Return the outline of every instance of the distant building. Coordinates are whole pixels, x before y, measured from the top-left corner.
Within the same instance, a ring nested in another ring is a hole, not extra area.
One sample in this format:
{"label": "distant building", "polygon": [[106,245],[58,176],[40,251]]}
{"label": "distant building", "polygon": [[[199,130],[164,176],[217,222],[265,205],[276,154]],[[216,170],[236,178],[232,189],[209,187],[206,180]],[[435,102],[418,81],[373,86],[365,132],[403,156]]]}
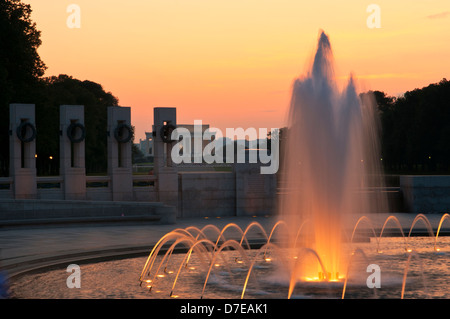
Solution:
{"label": "distant building", "polygon": [[[145,132],[145,139],[140,139],[139,142],[138,147],[144,155],[146,157],[150,157],[154,156],[153,143],[153,132]],[[194,132],[194,124],[178,124],[176,128],[184,128],[188,129],[191,134],[191,152],[192,158],[194,155],[194,137],[195,139]],[[208,124],[202,124],[202,136],[207,129],[211,126]],[[202,150],[210,141],[202,139]],[[153,125],[152,127],[153,131],[154,129]]]}
{"label": "distant building", "polygon": [[139,142],[138,146],[141,151],[144,155],[145,157],[149,157],[154,155],[153,150],[153,139],[152,132],[145,132],[146,137],[144,138],[146,139],[140,139]]}

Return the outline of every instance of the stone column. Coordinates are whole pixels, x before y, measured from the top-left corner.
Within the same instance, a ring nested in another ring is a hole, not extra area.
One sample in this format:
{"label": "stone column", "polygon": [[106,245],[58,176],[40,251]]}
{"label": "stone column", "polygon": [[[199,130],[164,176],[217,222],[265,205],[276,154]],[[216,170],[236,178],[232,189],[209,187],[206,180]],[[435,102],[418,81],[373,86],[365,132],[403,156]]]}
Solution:
{"label": "stone column", "polygon": [[159,197],[159,201],[174,207],[178,208],[178,173],[177,168],[173,163],[171,157],[171,151],[174,143],[169,140],[171,136],[163,136],[164,129],[168,130],[165,132],[170,132],[170,128],[176,127],[176,108],[164,108],[158,107],[154,109],[154,136],[153,140],[154,160],[154,172],[157,177],[157,189]]}
{"label": "stone column", "polygon": [[10,175],[13,179],[13,191],[15,199],[31,199],[36,198],[37,194],[36,173],[36,137],[35,114],[35,104],[10,104],[10,129],[9,133],[10,137]]}
{"label": "stone column", "polygon": [[86,199],[86,180],[85,157],[85,139],[86,133],[84,123],[84,106],[80,105],[60,105],[60,174],[64,179],[64,199]]}
{"label": "stone column", "polygon": [[108,140],[107,144],[108,148],[108,174],[111,179],[112,200],[116,201],[129,201],[133,200],[132,160],[132,139],[133,135],[131,127],[131,107],[124,107],[112,106],[107,108],[108,126]]}

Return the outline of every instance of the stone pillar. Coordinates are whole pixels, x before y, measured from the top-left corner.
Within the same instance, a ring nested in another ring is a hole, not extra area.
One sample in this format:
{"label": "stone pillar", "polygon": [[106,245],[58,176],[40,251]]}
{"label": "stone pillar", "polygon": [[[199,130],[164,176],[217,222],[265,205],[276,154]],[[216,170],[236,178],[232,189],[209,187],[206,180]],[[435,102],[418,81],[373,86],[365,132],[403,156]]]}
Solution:
{"label": "stone pillar", "polygon": [[154,160],[154,172],[157,177],[157,189],[159,196],[159,201],[174,207],[178,208],[178,173],[177,168],[173,163],[171,157],[171,151],[175,142],[170,141],[170,133],[173,128],[176,128],[176,108],[163,108],[159,107],[154,109],[154,136],[153,140]]}
{"label": "stone pillar", "polygon": [[31,199],[36,198],[37,194],[36,173],[36,137],[35,114],[35,104],[10,104],[10,129],[9,133],[10,137],[10,175],[13,179],[13,191],[15,199]]}
{"label": "stone pillar", "polygon": [[132,158],[132,140],[133,134],[131,126],[131,107],[124,107],[112,106],[107,108],[108,138],[107,146],[108,148],[108,174],[111,179],[112,200],[117,201],[129,201],[133,200]]}
{"label": "stone pillar", "polygon": [[85,139],[86,133],[84,123],[84,106],[80,105],[60,105],[60,174],[64,180],[64,199],[86,199],[86,181],[85,158]]}

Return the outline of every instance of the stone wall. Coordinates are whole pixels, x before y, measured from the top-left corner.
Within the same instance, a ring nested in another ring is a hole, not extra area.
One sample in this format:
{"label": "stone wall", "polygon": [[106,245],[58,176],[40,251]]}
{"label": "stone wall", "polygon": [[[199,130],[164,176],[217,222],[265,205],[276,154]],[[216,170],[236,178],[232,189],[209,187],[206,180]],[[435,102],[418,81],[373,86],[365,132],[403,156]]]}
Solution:
{"label": "stone wall", "polygon": [[275,174],[260,174],[260,164],[235,164],[236,192],[236,216],[243,216],[262,215],[275,213],[276,205],[277,179]]}
{"label": "stone wall", "polygon": [[236,195],[235,174],[232,172],[181,172],[178,174],[179,178],[179,195],[178,217],[208,217],[231,216],[235,216],[236,204]]}
{"label": "stone wall", "polygon": [[233,172],[179,172],[179,184],[178,217],[210,217],[233,216],[247,216],[271,214],[275,212],[276,200],[276,175],[264,175],[260,174],[259,165],[245,164],[239,164],[234,167]]}
{"label": "stone wall", "polygon": [[416,213],[435,213],[450,212],[450,176],[437,175],[433,176],[428,175],[420,176],[405,175],[400,177],[400,187],[403,194],[405,207],[408,212]]}

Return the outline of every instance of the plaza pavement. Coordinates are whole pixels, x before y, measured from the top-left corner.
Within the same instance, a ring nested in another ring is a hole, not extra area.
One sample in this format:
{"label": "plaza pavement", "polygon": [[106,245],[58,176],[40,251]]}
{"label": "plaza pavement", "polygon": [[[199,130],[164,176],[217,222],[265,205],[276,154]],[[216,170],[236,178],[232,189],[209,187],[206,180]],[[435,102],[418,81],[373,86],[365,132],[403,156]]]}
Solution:
{"label": "plaza pavement", "polygon": [[[55,226],[0,228],[0,270],[5,271],[9,277],[26,271],[59,264],[79,263],[104,259],[148,255],[152,248],[163,235],[177,228],[185,228],[189,226],[196,226],[200,229],[208,224],[212,224],[221,229],[229,223],[234,223],[244,229],[252,222],[259,222],[269,235],[274,224],[280,219],[276,216],[260,216],[256,217],[246,217],[198,218],[177,219],[176,224],[167,225],[151,224],[96,224],[77,226],[72,224]],[[412,214],[375,214],[369,216],[374,226],[380,228],[388,216],[395,215],[403,226],[406,236],[416,215]],[[437,229],[442,214],[428,214],[427,217],[434,229]],[[259,239],[263,238],[260,230],[249,232],[249,239]],[[349,218],[348,224],[352,229],[359,216]],[[417,229],[424,228],[424,223],[417,223]],[[447,230],[449,229],[450,221],[446,221]],[[226,238],[241,239],[232,235]]]}
{"label": "plaza pavement", "polygon": [[57,264],[97,260],[113,257],[123,257],[149,254],[152,248],[163,235],[177,228],[185,228],[191,226],[196,226],[200,228],[208,224],[214,224],[220,229],[230,223],[234,223],[245,229],[251,222],[256,221],[263,225],[269,231],[275,219],[270,217],[223,217],[221,218],[199,218],[177,219],[176,224],[156,224],[146,223],[136,224],[100,223],[85,225],[31,226],[0,228],[0,270],[4,271],[10,276],[26,271]]}

